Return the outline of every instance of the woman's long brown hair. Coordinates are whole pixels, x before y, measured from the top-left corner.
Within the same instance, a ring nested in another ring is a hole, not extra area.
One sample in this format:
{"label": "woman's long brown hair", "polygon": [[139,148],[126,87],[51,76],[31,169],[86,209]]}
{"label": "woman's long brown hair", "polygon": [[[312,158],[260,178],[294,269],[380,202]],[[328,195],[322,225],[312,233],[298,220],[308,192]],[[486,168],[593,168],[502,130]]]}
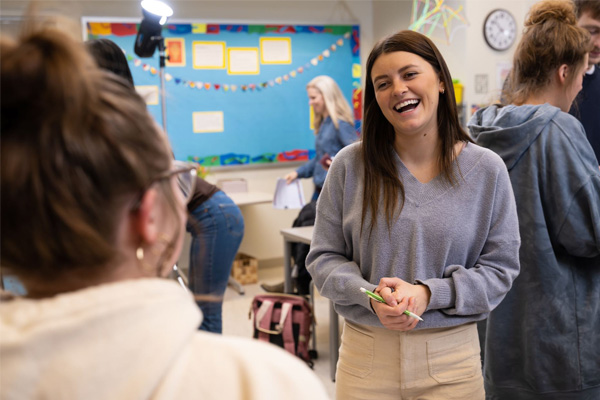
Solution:
{"label": "woman's long brown hair", "polygon": [[[440,144],[440,152],[438,160],[439,169],[448,182],[454,185],[457,181],[452,165],[455,158],[454,145],[459,141],[472,142],[471,138],[460,126],[451,75],[444,60],[439,51],[430,39],[417,32],[405,30],[384,38],[375,45],[367,60],[367,72],[365,80],[364,107],[364,122],[362,135],[361,154],[364,165],[365,194],[362,207],[361,230],[364,225],[367,214],[370,210],[372,217],[370,233],[376,223],[376,217],[379,210],[380,197],[383,193],[383,203],[388,229],[390,229],[394,218],[402,211],[405,198],[404,186],[397,173],[394,152],[395,131],[392,125],[388,122],[377,103],[371,75],[374,63],[380,55],[400,51],[416,54],[428,62],[437,74],[445,89],[445,93],[440,95],[437,116]],[[399,198],[401,206],[398,210]]]}

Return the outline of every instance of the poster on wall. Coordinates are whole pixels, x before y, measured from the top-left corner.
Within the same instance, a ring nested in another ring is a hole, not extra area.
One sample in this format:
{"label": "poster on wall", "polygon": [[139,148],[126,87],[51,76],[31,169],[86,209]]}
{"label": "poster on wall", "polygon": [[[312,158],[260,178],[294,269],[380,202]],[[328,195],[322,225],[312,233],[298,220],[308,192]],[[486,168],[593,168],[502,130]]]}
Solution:
{"label": "poster on wall", "polygon": [[[291,161],[304,161],[314,157],[315,136],[311,126],[311,113],[306,92],[306,84],[317,75],[329,75],[338,83],[348,101],[354,107],[355,127],[359,134],[362,120],[361,100],[360,31],[358,25],[249,25],[195,22],[166,23],[162,32],[168,57],[164,70],[167,131],[176,159],[194,161],[206,167],[258,164],[278,164]],[[84,40],[103,38],[110,39],[120,46],[127,58],[137,90],[146,98],[149,111],[162,127],[159,63],[158,50],[151,58],[140,58],[133,52],[139,21],[113,20],[83,17]]]}

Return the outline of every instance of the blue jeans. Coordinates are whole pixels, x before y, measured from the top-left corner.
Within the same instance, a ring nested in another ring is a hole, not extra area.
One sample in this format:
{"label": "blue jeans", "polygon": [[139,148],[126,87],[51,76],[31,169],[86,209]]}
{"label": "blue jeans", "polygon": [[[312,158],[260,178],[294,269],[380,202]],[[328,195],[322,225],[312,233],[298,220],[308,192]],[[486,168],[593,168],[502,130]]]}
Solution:
{"label": "blue jeans", "polygon": [[[222,191],[218,191],[193,211],[187,224],[187,230],[192,236],[190,255],[189,276],[189,282],[190,290],[196,294],[208,294],[222,297],[225,292],[233,261],[242,240],[244,232],[244,221],[240,210],[230,198]],[[222,302],[214,302],[198,301],[197,303],[204,315],[200,329],[211,332],[222,333]]]}

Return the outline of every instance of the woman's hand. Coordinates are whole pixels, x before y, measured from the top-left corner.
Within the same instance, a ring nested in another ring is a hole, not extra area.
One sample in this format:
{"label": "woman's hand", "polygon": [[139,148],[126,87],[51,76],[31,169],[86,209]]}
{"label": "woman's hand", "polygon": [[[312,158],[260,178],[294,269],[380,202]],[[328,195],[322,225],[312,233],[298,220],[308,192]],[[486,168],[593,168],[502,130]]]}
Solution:
{"label": "woman's hand", "polygon": [[286,183],[289,184],[293,182],[293,181],[297,179],[298,175],[296,171],[290,173],[286,175],[285,174]]}
{"label": "woman's hand", "polygon": [[372,299],[371,302],[373,308],[381,322],[386,328],[394,330],[406,331],[414,329],[420,321],[404,314],[405,309],[417,315],[421,316],[425,311],[429,303],[431,293],[426,285],[412,285],[398,278],[382,278],[374,292],[383,297],[386,303],[380,303]]}

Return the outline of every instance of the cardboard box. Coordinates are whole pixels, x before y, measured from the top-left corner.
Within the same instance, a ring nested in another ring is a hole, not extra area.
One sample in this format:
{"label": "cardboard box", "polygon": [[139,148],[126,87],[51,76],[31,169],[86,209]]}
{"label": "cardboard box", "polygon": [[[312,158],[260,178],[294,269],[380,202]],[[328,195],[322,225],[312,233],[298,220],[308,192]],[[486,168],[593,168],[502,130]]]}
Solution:
{"label": "cardboard box", "polygon": [[258,283],[258,260],[254,258],[243,253],[238,253],[234,259],[231,272],[231,276],[242,285],[249,284]]}

